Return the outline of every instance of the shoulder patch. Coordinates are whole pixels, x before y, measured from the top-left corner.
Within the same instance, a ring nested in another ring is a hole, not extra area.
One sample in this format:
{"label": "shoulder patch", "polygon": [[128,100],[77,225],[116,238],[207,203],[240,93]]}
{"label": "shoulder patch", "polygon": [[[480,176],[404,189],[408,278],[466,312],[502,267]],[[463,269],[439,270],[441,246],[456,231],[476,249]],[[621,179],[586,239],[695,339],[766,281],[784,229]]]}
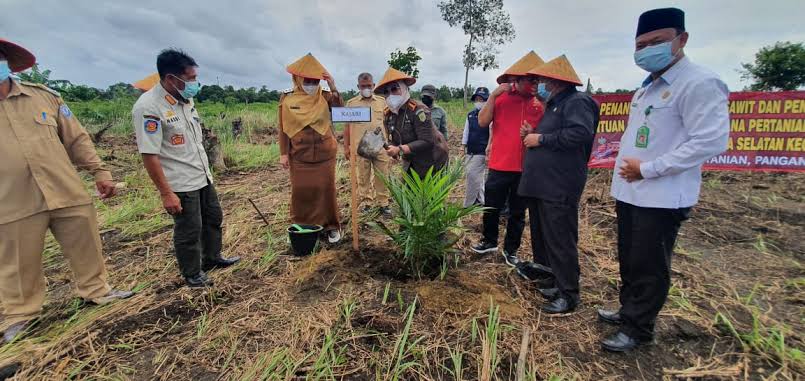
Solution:
{"label": "shoulder patch", "polygon": [[64,117],[69,118],[72,116],[72,113],[68,106],[66,104],[62,104],[59,108],[60,113],[64,116]]}
{"label": "shoulder patch", "polygon": [[418,110],[416,113],[416,114],[418,118],[421,122],[425,122],[427,119],[427,115],[425,111],[423,110]]}
{"label": "shoulder patch", "polygon": [[[143,129],[148,134],[154,134],[158,132],[161,125],[161,121],[159,119],[152,116],[148,115],[149,116],[144,116]],[[150,119],[149,117],[154,117]]]}

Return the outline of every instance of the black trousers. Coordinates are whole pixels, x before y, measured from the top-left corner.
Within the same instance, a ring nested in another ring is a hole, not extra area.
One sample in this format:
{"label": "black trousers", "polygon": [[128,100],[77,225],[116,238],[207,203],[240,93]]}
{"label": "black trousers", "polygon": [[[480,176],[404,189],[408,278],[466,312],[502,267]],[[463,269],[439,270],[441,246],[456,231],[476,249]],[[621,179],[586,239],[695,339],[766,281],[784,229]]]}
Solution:
{"label": "black trousers", "polygon": [[671,209],[638,207],[630,204],[618,201],[616,205],[618,232],[618,256],[622,283],[619,297],[621,306],[620,312],[623,323],[622,330],[630,336],[649,341],[653,336],[655,320],[666,300],[671,284],[670,275],[672,254],[681,223],[688,218],[691,208]]}
{"label": "black trousers", "polygon": [[491,208],[483,214],[483,234],[484,240],[496,244],[499,237],[499,222],[500,214],[508,200],[509,214],[504,241],[504,250],[509,253],[516,253],[519,248],[525,224],[525,202],[517,193],[521,175],[521,172],[504,172],[490,169],[485,184],[484,196],[486,207]]}
{"label": "black trousers", "polygon": [[579,288],[580,270],[577,245],[578,241],[578,202],[557,202],[534,198],[526,198],[530,219],[530,230],[532,238],[532,250],[534,262],[551,268],[554,276],[554,284],[562,296],[579,302]]}
{"label": "black trousers", "polygon": [[174,243],[175,253],[180,270],[183,276],[188,277],[198,274],[201,270],[202,263],[219,258],[221,254],[222,244],[222,228],[223,216],[216,191],[211,183],[205,187],[193,192],[176,192],[182,207],[182,214],[173,215],[174,223]]}

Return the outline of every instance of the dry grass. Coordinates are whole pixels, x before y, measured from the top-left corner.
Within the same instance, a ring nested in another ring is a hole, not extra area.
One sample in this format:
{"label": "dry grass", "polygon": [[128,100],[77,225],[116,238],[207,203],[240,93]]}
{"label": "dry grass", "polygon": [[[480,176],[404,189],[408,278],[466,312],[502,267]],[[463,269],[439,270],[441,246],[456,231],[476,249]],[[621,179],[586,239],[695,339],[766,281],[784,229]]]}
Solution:
{"label": "dry grass", "polygon": [[[595,307],[615,307],[619,280],[614,241],[614,211],[607,191],[609,172],[592,173],[580,213],[580,239],[583,305],[577,312],[559,318],[540,314],[540,296],[497,258],[472,255],[467,248],[477,235],[466,236],[457,246],[465,252],[461,264],[442,280],[414,280],[391,263],[386,241],[369,230],[362,230],[363,252],[348,252],[349,235],[341,246],[329,247],[304,261],[287,255],[288,189],[287,173],[273,166],[261,170],[224,174],[217,183],[225,214],[224,254],[244,256],[242,264],[211,274],[217,286],[201,292],[181,287],[172,253],[170,229],[161,224],[141,234],[123,234],[131,219],[110,224],[102,212],[106,250],[113,284],[140,290],[133,299],[103,307],[80,306],[71,296],[69,272],[56,254],[48,270],[49,298],[40,323],[26,338],[0,348],[0,365],[21,362],[18,380],[96,379],[101,380],[293,380],[297,379],[454,380],[510,380],[519,379],[562,380],[682,379],[764,379],[793,380],[802,379],[803,309],[803,196],[802,175],[711,175],[693,219],[683,229],[673,275],[674,290],[658,321],[656,343],[630,355],[600,353],[598,341],[613,329],[595,322]],[[339,204],[347,217],[348,185],[339,180]],[[119,173],[129,173],[139,164],[121,160],[115,163]],[[127,207],[128,198],[122,197],[106,206],[110,213]],[[247,201],[250,197],[271,223],[266,227]],[[527,231],[519,255],[529,257]],[[464,222],[472,229],[479,228],[478,216]],[[715,314],[722,314],[733,328],[731,332]],[[156,216],[157,208],[140,215]],[[769,188],[752,190],[761,182]],[[462,188],[452,196],[459,201]],[[136,185],[127,192],[141,192]]]}

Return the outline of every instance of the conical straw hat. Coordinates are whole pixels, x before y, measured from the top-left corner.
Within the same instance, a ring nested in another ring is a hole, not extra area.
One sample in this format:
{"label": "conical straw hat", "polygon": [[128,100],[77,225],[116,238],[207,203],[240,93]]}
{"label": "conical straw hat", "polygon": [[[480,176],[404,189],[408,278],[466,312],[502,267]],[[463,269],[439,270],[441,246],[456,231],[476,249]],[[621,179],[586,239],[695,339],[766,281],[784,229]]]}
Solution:
{"label": "conical straw hat", "polygon": [[21,72],[33,66],[36,61],[35,57],[31,52],[19,45],[7,40],[0,38],[0,47],[8,63],[8,65],[12,72]]}
{"label": "conical straw hat", "polygon": [[384,86],[396,81],[403,80],[407,86],[411,86],[416,83],[416,79],[396,69],[390,67],[385,73],[382,79],[376,86],[373,93],[381,94],[383,90]]}
{"label": "conical straw hat", "polygon": [[154,87],[160,80],[159,73],[154,73],[132,84],[133,87],[143,91],[147,91]]}
{"label": "conical straw hat", "polygon": [[502,84],[505,80],[506,76],[513,75],[518,76],[522,76],[526,75],[529,70],[535,67],[544,63],[544,61],[532,50],[525,55],[517,61],[502,74],[497,78],[497,83]]}
{"label": "conical straw hat", "polygon": [[329,73],[319,61],[310,53],[287,66],[286,70],[290,73],[297,76],[305,78],[317,79],[322,80],[325,73]]}
{"label": "conical straw hat", "polygon": [[528,74],[554,79],[574,84],[578,86],[582,86],[582,83],[569,61],[565,55],[560,56],[532,69],[528,71]]}

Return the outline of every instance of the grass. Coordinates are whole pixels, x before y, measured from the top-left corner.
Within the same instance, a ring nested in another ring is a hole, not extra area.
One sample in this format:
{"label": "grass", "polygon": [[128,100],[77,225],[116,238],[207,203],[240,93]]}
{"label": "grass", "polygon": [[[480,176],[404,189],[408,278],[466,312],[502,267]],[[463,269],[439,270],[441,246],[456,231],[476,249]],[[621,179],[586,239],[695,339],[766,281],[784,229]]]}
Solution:
{"label": "grass", "polygon": [[409,369],[421,366],[416,360],[411,360],[413,349],[423,338],[417,338],[412,341],[410,341],[412,323],[415,310],[416,310],[417,298],[409,306],[406,313],[405,324],[401,333],[396,340],[393,349],[393,360],[386,372],[386,380],[395,381],[399,381]]}
{"label": "grass", "polygon": [[499,362],[498,353],[498,341],[500,329],[500,309],[490,299],[490,307],[484,331],[481,332],[480,340],[482,349],[479,365],[479,373],[481,381],[488,381],[492,380]]}

